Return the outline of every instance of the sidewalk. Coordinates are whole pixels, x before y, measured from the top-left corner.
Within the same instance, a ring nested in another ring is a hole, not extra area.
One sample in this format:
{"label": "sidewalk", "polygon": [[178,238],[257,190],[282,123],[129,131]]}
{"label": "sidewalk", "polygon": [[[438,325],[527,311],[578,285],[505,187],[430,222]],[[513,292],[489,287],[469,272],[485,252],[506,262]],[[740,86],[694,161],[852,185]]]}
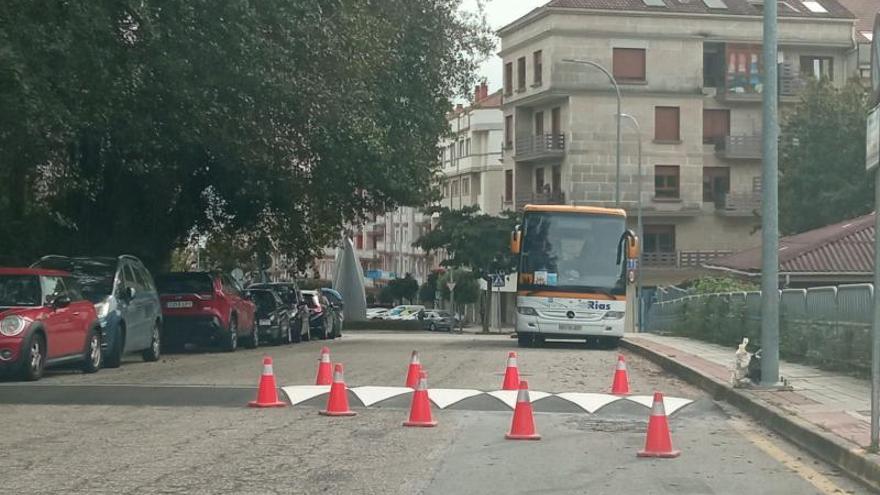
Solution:
{"label": "sidewalk", "polygon": [[880,485],[880,456],[866,453],[864,449],[870,442],[870,382],[818,369],[810,366],[780,361],[780,374],[793,389],[788,391],[745,389],[732,389],[730,381],[735,349],[686,338],[643,333],[639,334],[627,334],[622,345],[636,352],[644,354],[713,394],[715,398],[727,400],[795,443],[837,465],[849,473],[869,481],[875,486]]}

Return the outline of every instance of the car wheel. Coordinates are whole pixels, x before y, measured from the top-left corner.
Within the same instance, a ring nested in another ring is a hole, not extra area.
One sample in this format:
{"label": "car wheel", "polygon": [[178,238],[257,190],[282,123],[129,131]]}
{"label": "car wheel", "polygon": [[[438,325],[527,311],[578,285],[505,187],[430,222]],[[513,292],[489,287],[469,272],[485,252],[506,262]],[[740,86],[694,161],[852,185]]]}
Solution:
{"label": "car wheel", "polygon": [[93,328],[88,335],[86,348],[84,356],[83,355],[84,361],[82,367],[83,372],[88,373],[92,373],[96,372],[100,369],[102,362],[101,340],[97,330]]}
{"label": "car wheel", "polygon": [[142,352],[142,357],[145,362],[154,362],[159,360],[161,353],[161,333],[160,324],[156,322],[152,331],[150,346]]}
{"label": "car wheel", "polygon": [[255,349],[260,345],[259,338],[259,333],[257,328],[256,323],[254,323],[247,339],[245,346],[250,349]]}
{"label": "car wheel", "polygon": [[118,368],[121,364],[123,352],[125,334],[122,329],[122,325],[118,325],[115,337],[112,342],[112,346],[108,351],[104,359],[104,367],[109,368]]}
{"label": "car wheel", "polygon": [[31,381],[39,380],[43,374],[46,356],[46,346],[44,338],[40,335],[34,335],[28,344],[27,351],[23,357],[22,364],[21,376],[24,380]]}
{"label": "car wheel", "polygon": [[228,352],[233,352],[238,348],[237,321],[234,317],[230,321],[229,328],[224,340],[223,345],[223,349]]}
{"label": "car wheel", "polygon": [[436,324],[433,322],[432,321],[429,325],[429,331],[430,331],[434,332],[438,330],[437,329]]}

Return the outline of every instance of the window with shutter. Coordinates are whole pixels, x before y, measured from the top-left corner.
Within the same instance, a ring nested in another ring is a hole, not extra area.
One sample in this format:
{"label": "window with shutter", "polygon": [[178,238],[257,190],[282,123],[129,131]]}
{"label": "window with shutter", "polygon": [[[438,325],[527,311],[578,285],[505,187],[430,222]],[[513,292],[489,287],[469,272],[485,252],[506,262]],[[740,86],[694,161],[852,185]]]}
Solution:
{"label": "window with shutter", "polygon": [[512,62],[505,63],[504,72],[504,91],[505,95],[511,95],[513,91],[513,66]]}
{"label": "window with shutter", "polygon": [[509,115],[505,117],[505,130],[504,128],[505,136],[505,148],[509,149],[513,147],[513,115]]}
{"label": "window with shutter", "polygon": [[526,88],[526,57],[520,57],[517,62],[517,91],[524,91]]}
{"label": "window with shutter", "polygon": [[655,108],[655,140],[663,142],[676,142],[680,141],[680,132],[679,107],[655,107]]}
{"label": "window with shutter", "polygon": [[613,48],[613,75],[618,82],[642,82],[646,80],[646,68],[645,49],[623,48]]}
{"label": "window with shutter", "polygon": [[544,112],[536,112],[534,116],[534,122],[535,136],[539,136],[544,134]]}
{"label": "window with shutter", "polygon": [[542,83],[542,73],[543,69],[542,62],[542,51],[538,50],[533,53],[533,84],[536,86],[540,86]]}
{"label": "window with shutter", "polygon": [[505,173],[505,194],[504,192],[505,201],[512,201],[513,191],[513,170],[506,170]]}
{"label": "window with shutter", "polygon": [[729,191],[730,185],[730,171],[728,167],[703,167],[703,202],[712,202],[721,201]]}
{"label": "window with shutter", "polygon": [[703,142],[707,144],[712,144],[716,143],[721,139],[729,135],[730,123],[730,112],[726,109],[705,109],[703,112]]}
{"label": "window with shutter", "polygon": [[655,168],[655,198],[668,199],[675,199],[679,198],[680,189],[679,186],[679,166],[663,165],[657,165]]}

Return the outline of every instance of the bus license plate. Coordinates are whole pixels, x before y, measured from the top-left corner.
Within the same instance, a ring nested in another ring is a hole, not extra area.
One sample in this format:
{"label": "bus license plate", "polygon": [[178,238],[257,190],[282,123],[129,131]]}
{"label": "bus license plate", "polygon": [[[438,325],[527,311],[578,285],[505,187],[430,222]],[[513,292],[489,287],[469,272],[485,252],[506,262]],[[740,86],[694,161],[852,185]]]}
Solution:
{"label": "bus license plate", "polygon": [[574,331],[578,331],[582,330],[582,326],[581,325],[571,324],[559,324],[559,329],[562,330]]}

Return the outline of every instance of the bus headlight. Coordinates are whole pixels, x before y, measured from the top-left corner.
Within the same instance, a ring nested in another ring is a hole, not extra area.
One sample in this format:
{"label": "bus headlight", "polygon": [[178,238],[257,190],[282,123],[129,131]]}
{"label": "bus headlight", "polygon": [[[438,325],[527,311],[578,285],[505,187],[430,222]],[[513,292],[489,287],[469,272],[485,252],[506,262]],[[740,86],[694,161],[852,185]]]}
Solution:
{"label": "bus headlight", "polygon": [[531,307],[517,307],[517,312],[520,314],[530,316],[535,316],[537,317],[538,315],[535,309]]}
{"label": "bus headlight", "polygon": [[620,319],[624,317],[625,313],[621,311],[607,311],[603,317],[603,319]]}

